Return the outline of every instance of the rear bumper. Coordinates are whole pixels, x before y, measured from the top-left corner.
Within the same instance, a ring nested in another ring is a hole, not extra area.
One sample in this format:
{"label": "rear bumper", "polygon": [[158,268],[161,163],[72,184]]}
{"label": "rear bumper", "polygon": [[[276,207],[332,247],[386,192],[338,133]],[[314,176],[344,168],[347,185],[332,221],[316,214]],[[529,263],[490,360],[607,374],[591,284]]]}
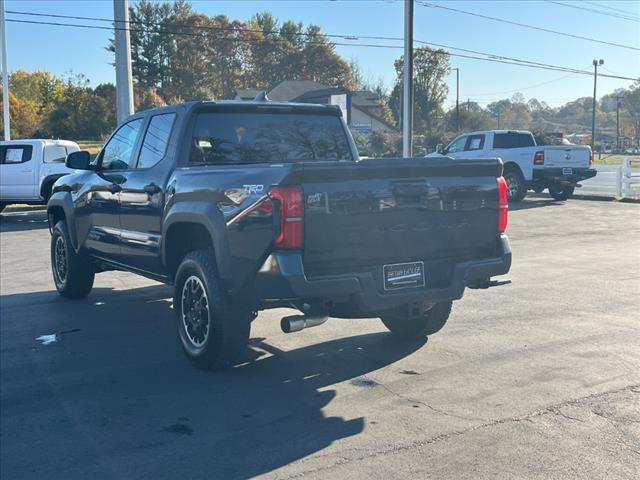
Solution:
{"label": "rear bumper", "polygon": [[566,172],[565,168],[559,167],[555,168],[539,168],[533,170],[533,182],[536,183],[569,185],[574,186],[579,182],[596,176],[597,172],[595,169],[589,168],[571,168],[571,173]]}
{"label": "rear bumper", "polygon": [[505,274],[510,270],[512,254],[508,238],[505,234],[498,236],[496,257],[458,263],[453,266],[448,285],[440,288],[429,288],[428,281],[426,287],[418,287],[392,292],[382,292],[380,286],[381,278],[375,278],[371,272],[364,272],[307,278],[304,272],[302,257],[299,253],[277,253],[272,255],[268,261],[272,266],[271,271],[262,271],[258,273],[255,286],[262,300],[303,299],[323,299],[342,304],[348,303],[354,311],[363,313],[368,312],[382,311],[401,305],[422,302],[438,302],[460,299],[463,295],[465,287],[471,284],[476,284],[493,276]]}

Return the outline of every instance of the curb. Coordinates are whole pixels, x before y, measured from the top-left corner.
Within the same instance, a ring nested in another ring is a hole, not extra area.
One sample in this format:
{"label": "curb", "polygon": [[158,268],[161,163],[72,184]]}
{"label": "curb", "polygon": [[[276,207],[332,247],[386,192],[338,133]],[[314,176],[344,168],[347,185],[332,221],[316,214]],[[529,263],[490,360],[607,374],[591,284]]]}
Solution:
{"label": "curb", "polygon": [[[606,196],[602,195],[586,194],[575,194],[575,193],[571,196],[570,200],[579,200],[602,201],[607,201],[625,203],[640,203],[640,198],[626,197],[618,197],[610,195]],[[547,198],[553,200],[550,196],[543,194],[530,193],[526,197],[539,198]]]}

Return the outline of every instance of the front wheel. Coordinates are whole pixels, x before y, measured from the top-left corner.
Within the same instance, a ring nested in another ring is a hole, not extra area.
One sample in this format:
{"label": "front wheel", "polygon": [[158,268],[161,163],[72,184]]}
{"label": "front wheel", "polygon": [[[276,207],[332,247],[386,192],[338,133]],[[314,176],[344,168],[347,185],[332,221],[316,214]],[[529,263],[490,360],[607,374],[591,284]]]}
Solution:
{"label": "front wheel", "polygon": [[549,193],[552,198],[556,200],[563,201],[568,199],[574,194],[575,187],[549,186]]}
{"label": "front wheel", "polygon": [[219,369],[232,365],[248,342],[250,330],[251,313],[237,306],[233,306],[222,289],[216,273],[215,258],[211,250],[199,250],[187,254],[179,267],[176,275],[174,299],[174,309],[177,315],[179,337],[184,351],[195,366],[206,369]]}
{"label": "front wheel", "polygon": [[410,317],[405,313],[393,313],[380,317],[383,323],[393,334],[403,338],[421,338],[435,333],[442,329],[449,317],[452,307],[452,301],[436,303],[431,309],[424,312],[422,316],[414,317]]}
{"label": "front wheel", "polygon": [[66,222],[63,219],[54,226],[51,242],[51,262],[54,281],[57,291],[63,296],[72,299],[78,299],[86,297],[90,292],[93,286],[95,276],[95,272],[87,255],[83,253],[76,253],[71,243]]}

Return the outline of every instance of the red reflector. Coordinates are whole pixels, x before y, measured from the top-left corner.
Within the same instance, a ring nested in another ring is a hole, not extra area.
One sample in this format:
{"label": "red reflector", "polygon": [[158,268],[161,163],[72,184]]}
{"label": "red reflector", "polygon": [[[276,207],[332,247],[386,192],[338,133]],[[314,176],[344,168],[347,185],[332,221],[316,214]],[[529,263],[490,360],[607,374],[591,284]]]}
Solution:
{"label": "red reflector", "polygon": [[503,233],[506,231],[508,223],[508,208],[507,185],[505,179],[502,177],[497,178],[498,196],[498,233]]}
{"label": "red reflector", "polygon": [[544,165],[544,151],[539,151],[534,154],[534,165]]}
{"label": "red reflector", "polygon": [[293,186],[289,187],[273,187],[270,192],[271,198],[279,203],[280,220],[279,231],[276,235],[274,244],[276,249],[300,249],[303,247],[304,229],[304,210],[302,188],[298,186]]}

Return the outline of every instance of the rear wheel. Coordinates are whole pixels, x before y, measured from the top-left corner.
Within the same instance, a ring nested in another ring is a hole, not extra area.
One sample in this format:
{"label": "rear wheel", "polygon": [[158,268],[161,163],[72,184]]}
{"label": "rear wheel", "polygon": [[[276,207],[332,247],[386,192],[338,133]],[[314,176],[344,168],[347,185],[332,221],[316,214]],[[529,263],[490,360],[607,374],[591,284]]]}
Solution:
{"label": "rear wheel", "polygon": [[525,198],[527,191],[527,187],[524,179],[520,171],[515,168],[507,168],[505,171],[503,176],[507,185],[507,196],[509,202],[520,202]]}
{"label": "rear wheel", "polygon": [[54,225],[53,234],[51,240],[51,262],[54,281],[57,290],[62,296],[73,299],[78,299],[86,297],[90,292],[93,286],[95,275],[92,265],[87,255],[83,253],[76,253],[70,241],[67,226],[65,221],[61,220]]}
{"label": "rear wheel", "polygon": [[209,250],[199,250],[187,254],[178,268],[175,281],[174,308],[177,314],[179,338],[186,354],[193,364],[200,368],[211,369],[219,369],[232,365],[248,343],[252,316],[250,310],[244,311],[241,307],[232,305],[221,287],[216,272],[214,254]]}
{"label": "rear wheel", "polygon": [[549,192],[550,196],[556,200],[563,201],[568,199],[574,194],[575,187],[549,186]]}
{"label": "rear wheel", "polygon": [[452,301],[436,303],[431,309],[424,312],[423,316],[413,317],[409,317],[408,314],[399,312],[386,315],[381,318],[383,323],[393,334],[403,338],[421,338],[438,332],[445,324],[449,317],[452,306]]}

